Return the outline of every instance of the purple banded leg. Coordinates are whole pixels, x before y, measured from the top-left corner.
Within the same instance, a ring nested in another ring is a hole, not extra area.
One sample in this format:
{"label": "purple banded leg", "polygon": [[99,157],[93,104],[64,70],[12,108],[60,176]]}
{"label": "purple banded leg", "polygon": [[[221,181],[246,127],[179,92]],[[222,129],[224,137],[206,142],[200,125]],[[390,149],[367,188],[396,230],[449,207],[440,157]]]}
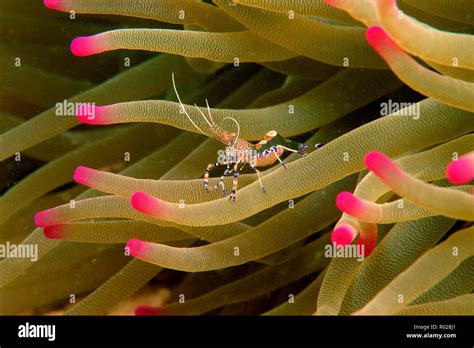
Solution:
{"label": "purple banded leg", "polygon": [[207,166],[204,176],[204,188],[206,192],[209,192],[209,174],[211,170],[220,165],[220,163],[216,162],[214,163],[212,163]]}
{"label": "purple banded leg", "polygon": [[230,169],[231,163],[232,162],[228,162],[226,168],[226,169],[220,179],[219,184],[215,186],[216,189],[219,185],[221,186],[223,193],[224,198],[227,194],[224,183],[223,182],[224,178],[227,177],[228,174]]}
{"label": "purple banded leg", "polygon": [[238,184],[238,180],[239,170],[238,168],[239,162],[236,162],[233,169],[234,173],[233,174],[233,179],[231,195],[230,194],[229,200],[232,202],[236,201],[235,200],[236,193]]}

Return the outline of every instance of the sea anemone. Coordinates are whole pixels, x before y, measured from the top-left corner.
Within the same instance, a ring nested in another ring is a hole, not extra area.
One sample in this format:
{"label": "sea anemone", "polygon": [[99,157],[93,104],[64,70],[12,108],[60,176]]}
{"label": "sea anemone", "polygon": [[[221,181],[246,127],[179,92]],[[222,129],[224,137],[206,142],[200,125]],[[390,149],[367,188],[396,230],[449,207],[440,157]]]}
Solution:
{"label": "sea anemone", "polygon": [[[472,183],[474,176],[474,49],[472,9],[467,1],[375,0],[215,0],[211,2],[176,0],[43,0],[47,9],[20,0],[0,6],[7,27],[15,17],[18,23],[3,42],[0,99],[8,101],[0,108],[0,174],[5,178],[0,199],[0,237],[5,246],[38,249],[37,260],[5,254],[0,267],[0,313],[48,313],[53,310],[70,315],[102,315],[110,313],[149,315],[213,314],[318,315],[431,315],[474,314],[474,201]],[[230,177],[212,171],[208,187],[239,185],[232,203],[218,188],[205,193],[202,176],[226,145],[216,140],[205,114],[221,127],[230,127],[229,117],[238,125],[237,139],[256,143],[269,134],[281,135],[282,147],[289,138],[303,142],[308,153],[283,153],[284,166],[277,164]],[[20,25],[43,22],[38,35]]]}

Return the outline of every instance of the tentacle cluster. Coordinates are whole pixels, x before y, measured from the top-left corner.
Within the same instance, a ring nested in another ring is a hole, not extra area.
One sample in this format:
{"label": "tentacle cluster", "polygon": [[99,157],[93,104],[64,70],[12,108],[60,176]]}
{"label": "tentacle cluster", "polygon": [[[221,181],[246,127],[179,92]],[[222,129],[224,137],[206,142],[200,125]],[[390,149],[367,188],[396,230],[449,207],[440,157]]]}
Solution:
{"label": "tentacle cluster", "polygon": [[[474,111],[474,83],[455,78],[460,75],[472,75],[474,56],[473,50],[464,48],[474,46],[474,37],[468,33],[456,33],[443,31],[419,22],[398,8],[396,0],[380,0],[372,1],[366,0],[355,2],[347,0],[326,0],[327,3],[344,10],[368,26],[366,37],[368,42],[384,59],[397,76],[408,85],[423,94],[440,100],[445,103],[470,111]],[[442,72],[448,73],[443,75],[425,68],[407,54],[407,52],[422,59]]]}
{"label": "tentacle cluster", "polygon": [[[0,3],[0,9],[21,24],[30,21],[47,33],[43,54],[37,53],[34,34],[20,28],[12,33],[15,44],[0,41],[0,176],[10,170],[0,198],[0,240],[38,246],[38,262],[6,257],[0,261],[0,311],[8,314],[41,308],[76,293],[88,295],[66,314],[105,314],[149,283],[170,287],[169,299],[147,299],[134,311],[140,315],[202,314],[206,313],[239,314],[242,307],[253,314],[472,314],[472,292],[474,199],[472,185],[474,174],[474,92],[473,19],[463,11],[466,1],[384,0],[281,0],[213,0],[213,4],[201,1],[133,0],[43,0],[47,8],[71,15],[111,15],[94,26],[76,20],[69,28],[83,34],[70,42],[71,55],[65,56],[61,17],[50,17],[51,27],[41,26],[35,11],[49,12],[22,1]],[[275,139],[282,150],[297,142],[307,144],[308,155],[277,153],[283,163],[240,174],[235,202],[229,202],[215,186],[236,187],[236,178],[206,175],[209,194],[202,188],[205,169],[229,145],[218,142],[223,139],[236,138],[236,144]],[[167,283],[164,269],[177,270],[178,287]],[[11,61],[35,54],[39,57],[12,69]],[[57,103],[71,107],[72,113],[60,116]],[[52,65],[48,57],[55,54],[66,62]],[[31,79],[44,81],[48,89],[37,89]],[[182,94],[177,103],[171,75]],[[404,305],[396,304],[397,292],[403,291]],[[234,120],[240,130],[233,133],[227,120]],[[216,137],[216,127],[228,137]]]}

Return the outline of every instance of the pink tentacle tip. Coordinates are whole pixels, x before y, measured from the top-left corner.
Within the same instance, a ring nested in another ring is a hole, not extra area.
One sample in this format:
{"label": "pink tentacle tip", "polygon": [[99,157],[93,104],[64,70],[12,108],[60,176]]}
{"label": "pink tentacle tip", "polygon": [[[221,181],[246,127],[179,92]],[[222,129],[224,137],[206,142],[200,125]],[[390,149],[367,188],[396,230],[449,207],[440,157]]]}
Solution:
{"label": "pink tentacle tip", "polygon": [[76,117],[78,121],[85,124],[94,125],[99,125],[110,124],[106,120],[106,107],[102,106],[97,106],[92,103],[82,103],[77,106],[76,112]]}
{"label": "pink tentacle tip", "polygon": [[136,307],[134,312],[136,316],[156,316],[162,314],[161,308],[160,307],[144,306],[139,306],[137,307]]}
{"label": "pink tentacle tip", "polygon": [[44,6],[50,9],[56,10],[60,10],[63,9],[63,0],[43,0],[43,2]]}
{"label": "pink tentacle tip", "polygon": [[46,211],[43,211],[36,213],[34,217],[35,225],[38,227],[45,227],[49,225],[51,225],[51,223],[47,222],[50,220],[50,216],[51,214],[49,210],[44,210]]}
{"label": "pink tentacle tip", "polygon": [[364,202],[349,192],[342,192],[337,195],[336,201],[336,205],[338,209],[347,214],[352,215],[358,215],[364,208]]}
{"label": "pink tentacle tip", "polygon": [[347,224],[340,224],[335,227],[331,235],[331,239],[332,243],[336,245],[336,247],[342,247],[351,244],[354,240],[357,234],[357,231],[351,226]]}
{"label": "pink tentacle tip", "polygon": [[87,186],[91,186],[90,185],[92,181],[92,176],[94,172],[94,170],[88,168],[83,166],[80,166],[76,168],[76,169],[73,176],[73,180],[77,183],[82,184]]}
{"label": "pink tentacle tip", "polygon": [[386,156],[382,153],[378,151],[371,151],[365,156],[364,161],[365,164],[368,168],[377,166],[379,163],[383,163],[384,161],[389,160],[387,156]]}
{"label": "pink tentacle tip", "polygon": [[446,169],[446,175],[450,182],[457,185],[464,184],[468,183],[474,179],[474,152],[466,155],[462,156],[456,161],[450,162]]}
{"label": "pink tentacle tip", "polygon": [[159,210],[158,208],[159,200],[143,192],[135,192],[132,196],[130,201],[132,206],[135,210],[139,211],[148,215],[156,215]]}
{"label": "pink tentacle tip", "polygon": [[324,0],[325,3],[331,6],[337,7],[340,6],[340,1],[336,0]]}
{"label": "pink tentacle tip", "polygon": [[99,42],[97,37],[93,36],[85,36],[83,37],[77,37],[71,42],[70,49],[73,55],[79,57],[83,57],[92,55],[104,52],[100,47]]}
{"label": "pink tentacle tip", "polygon": [[389,175],[390,173],[399,174],[402,172],[393,161],[388,157],[382,153],[377,151],[371,151],[365,157],[364,162],[365,166],[377,175],[377,176],[382,177]]}
{"label": "pink tentacle tip", "polygon": [[44,227],[44,232],[43,230],[45,237],[46,237],[50,239],[54,239],[58,240],[63,239],[64,226],[62,225],[51,225],[53,226],[48,226]]}
{"label": "pink tentacle tip", "polygon": [[376,25],[368,28],[366,32],[366,38],[367,40],[372,46],[377,45],[388,37],[387,33],[385,31],[382,27]]}
{"label": "pink tentacle tip", "polygon": [[403,50],[393,41],[387,33],[382,27],[378,26],[372,26],[367,29],[366,34],[366,40],[380,55],[384,56],[390,51],[397,51],[399,52]]}
{"label": "pink tentacle tip", "polygon": [[133,239],[129,240],[126,246],[126,247],[131,255],[135,257],[139,257],[143,255],[147,248],[147,243],[139,240],[137,239]]}

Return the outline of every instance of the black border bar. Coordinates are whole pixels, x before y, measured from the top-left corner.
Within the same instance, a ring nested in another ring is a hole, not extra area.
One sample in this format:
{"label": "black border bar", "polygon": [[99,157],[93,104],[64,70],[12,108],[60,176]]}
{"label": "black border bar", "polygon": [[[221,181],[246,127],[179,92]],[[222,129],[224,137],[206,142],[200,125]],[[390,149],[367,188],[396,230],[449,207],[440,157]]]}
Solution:
{"label": "black border bar", "polygon": [[[154,317],[135,317],[119,316],[97,317],[71,317],[49,316],[44,317],[18,316],[0,317],[0,347],[5,348],[14,345],[54,346],[59,344],[116,345],[124,344],[134,346],[149,344],[156,346],[183,344],[196,346],[200,344],[282,344],[294,346],[298,344],[352,345],[399,345],[434,346],[441,345],[474,347],[474,317],[437,317],[433,316],[419,317],[256,317],[241,316],[231,317],[203,316],[174,317],[170,316]],[[55,341],[51,342],[44,338],[18,338],[19,325],[55,325]],[[407,334],[455,334],[456,338],[407,338]]]}

